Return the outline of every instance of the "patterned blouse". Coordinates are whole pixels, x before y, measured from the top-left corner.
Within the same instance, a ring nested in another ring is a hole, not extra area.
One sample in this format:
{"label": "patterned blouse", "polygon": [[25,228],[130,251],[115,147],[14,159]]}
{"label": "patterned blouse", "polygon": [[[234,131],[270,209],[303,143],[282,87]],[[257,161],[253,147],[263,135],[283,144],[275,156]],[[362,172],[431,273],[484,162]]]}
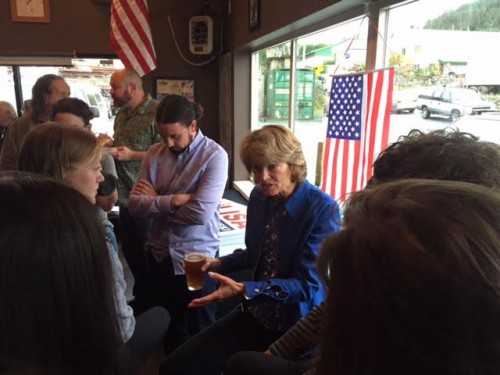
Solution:
{"label": "patterned blouse", "polygon": [[[275,197],[270,200],[270,206],[268,219],[264,231],[263,241],[260,259],[256,271],[256,280],[263,281],[276,277],[278,255],[279,250],[277,246],[281,233],[285,218],[287,214],[285,207],[285,201],[279,197]],[[278,324],[281,320],[276,318],[279,318],[281,302],[275,300],[262,297],[243,302],[243,309],[249,311],[265,328],[279,331],[283,331],[286,327],[282,327]]]}

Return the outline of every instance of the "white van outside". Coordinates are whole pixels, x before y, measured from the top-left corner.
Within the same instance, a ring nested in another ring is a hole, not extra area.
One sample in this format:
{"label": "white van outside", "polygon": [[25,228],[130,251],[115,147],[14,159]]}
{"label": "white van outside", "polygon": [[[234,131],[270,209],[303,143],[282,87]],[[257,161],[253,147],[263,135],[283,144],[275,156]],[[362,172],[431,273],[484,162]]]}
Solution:
{"label": "white van outside", "polygon": [[114,121],[109,103],[109,99],[104,96],[100,88],[88,85],[74,84],[70,84],[71,90],[71,96],[82,100],[88,104],[94,114],[94,118],[91,122],[92,124],[92,131],[95,133],[104,133],[112,136],[113,132],[113,123]]}

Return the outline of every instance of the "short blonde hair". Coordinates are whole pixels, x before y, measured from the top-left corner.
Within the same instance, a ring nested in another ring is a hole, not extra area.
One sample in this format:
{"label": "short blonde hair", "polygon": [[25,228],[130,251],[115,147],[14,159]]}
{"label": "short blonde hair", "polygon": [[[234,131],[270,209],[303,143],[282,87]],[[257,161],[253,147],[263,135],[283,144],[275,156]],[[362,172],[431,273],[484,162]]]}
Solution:
{"label": "short blonde hair", "polygon": [[252,171],[253,167],[264,166],[275,164],[286,163],[290,165],[292,172],[292,182],[302,182],[305,180],[307,173],[306,161],[302,150],[300,142],[291,130],[283,126],[277,125],[267,125],[246,135],[242,140],[240,144],[240,157],[248,172],[252,175]]}

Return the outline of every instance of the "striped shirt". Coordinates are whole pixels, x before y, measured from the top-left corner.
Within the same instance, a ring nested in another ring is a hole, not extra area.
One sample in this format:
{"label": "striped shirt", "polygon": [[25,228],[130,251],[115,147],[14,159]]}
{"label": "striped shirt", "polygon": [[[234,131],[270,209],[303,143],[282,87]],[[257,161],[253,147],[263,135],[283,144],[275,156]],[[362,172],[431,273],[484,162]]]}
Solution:
{"label": "striped shirt", "polygon": [[325,303],[323,302],[312,310],[305,316],[296,322],[296,323],[268,348],[275,355],[289,359],[295,359],[301,356],[311,349],[315,347],[319,344],[322,332],[324,328]]}

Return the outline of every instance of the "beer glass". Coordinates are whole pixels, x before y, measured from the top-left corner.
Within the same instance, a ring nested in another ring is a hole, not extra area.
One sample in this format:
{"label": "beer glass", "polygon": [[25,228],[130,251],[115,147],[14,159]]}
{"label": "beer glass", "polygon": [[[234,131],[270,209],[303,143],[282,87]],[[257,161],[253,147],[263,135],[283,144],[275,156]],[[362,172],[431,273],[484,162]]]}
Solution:
{"label": "beer glass", "polygon": [[194,291],[199,290],[203,288],[203,273],[201,269],[205,262],[206,256],[200,253],[189,253],[184,256],[184,265],[186,278],[187,282],[187,286],[190,291]]}

